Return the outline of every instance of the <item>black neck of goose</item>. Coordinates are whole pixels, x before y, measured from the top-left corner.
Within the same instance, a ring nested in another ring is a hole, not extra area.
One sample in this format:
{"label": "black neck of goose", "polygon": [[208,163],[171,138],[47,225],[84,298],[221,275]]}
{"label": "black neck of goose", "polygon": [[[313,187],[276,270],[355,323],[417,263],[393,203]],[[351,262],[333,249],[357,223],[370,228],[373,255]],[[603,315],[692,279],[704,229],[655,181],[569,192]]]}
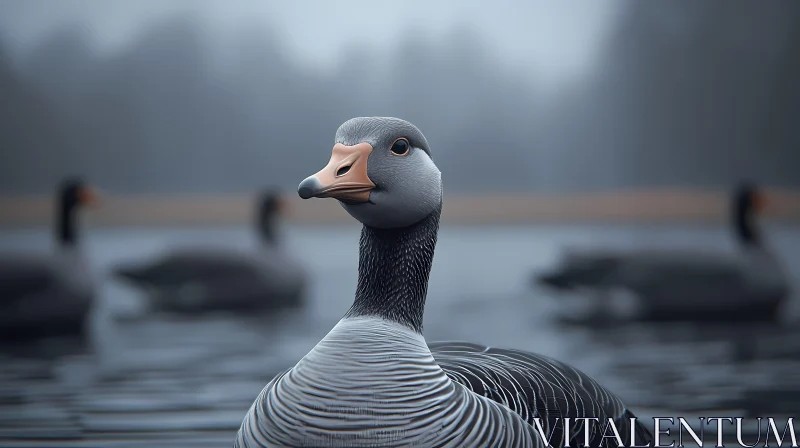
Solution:
{"label": "black neck of goose", "polygon": [[277,225],[275,217],[268,216],[266,217],[262,216],[259,220],[257,224],[257,230],[260,240],[264,244],[270,245],[275,244],[277,239],[276,230]]}
{"label": "black neck of goose", "polygon": [[761,239],[760,234],[755,223],[755,212],[748,199],[741,199],[734,205],[733,217],[733,221],[735,236],[742,246],[747,247],[756,247],[761,245]]}
{"label": "black neck of goose", "polygon": [[267,245],[275,244],[277,240],[278,210],[278,205],[276,201],[269,198],[262,199],[256,210],[255,225],[257,234],[261,243]]}
{"label": "black neck of goose", "polygon": [[441,209],[441,204],[436,211],[421,221],[409,227],[396,229],[380,229],[364,226],[362,230],[360,241],[359,274],[355,300],[346,317],[374,315],[402,324],[421,334],[423,325],[423,317],[429,277],[436,245]]}
{"label": "black neck of goose", "polygon": [[55,221],[56,227],[56,238],[59,244],[64,247],[70,247],[76,245],[78,241],[78,234],[76,224],[76,207],[74,202],[61,196],[56,206],[56,217]]}

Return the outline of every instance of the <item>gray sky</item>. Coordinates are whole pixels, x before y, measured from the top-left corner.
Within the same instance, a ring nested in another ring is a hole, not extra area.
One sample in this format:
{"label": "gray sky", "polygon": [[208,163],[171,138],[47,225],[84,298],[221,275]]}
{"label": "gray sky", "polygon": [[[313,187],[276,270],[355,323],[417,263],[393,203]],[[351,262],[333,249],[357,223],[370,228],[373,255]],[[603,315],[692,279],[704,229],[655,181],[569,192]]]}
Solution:
{"label": "gray sky", "polygon": [[244,26],[264,25],[265,32],[277,32],[299,62],[321,70],[328,70],[343,47],[354,42],[365,43],[378,49],[394,44],[402,34],[417,33],[433,36],[447,32],[456,26],[472,26],[503,59],[522,70],[535,68],[537,80],[555,87],[561,82],[574,80],[591,68],[594,57],[624,6],[623,0],[596,0],[589,2],[577,0],[497,0],[490,3],[484,0],[406,0],[399,2],[368,0],[303,0],[281,1],[257,0],[0,0],[0,25],[5,35],[22,47],[32,44],[59,25],[77,21],[83,23],[88,34],[94,37],[99,50],[111,50],[125,43],[149,22],[173,13],[191,12],[208,25],[208,31],[221,37]]}
{"label": "gray sky", "polygon": [[[0,0],[0,37],[6,49],[20,49],[17,66],[0,59],[0,113],[15,118],[0,121],[0,132],[9,151],[0,151],[0,190],[31,192],[49,188],[67,173],[81,173],[112,189],[131,192],[246,191],[268,182],[290,188],[307,175],[307,160],[329,145],[332,131],[347,118],[359,115],[391,115],[408,119],[424,129],[451,188],[472,191],[549,190],[667,185],[724,185],[741,178],[768,180],[778,185],[797,185],[796,152],[797,82],[797,2],[708,1],[636,2],[624,0],[525,2],[463,0],[456,2],[409,0],[402,2],[351,0],[265,2],[253,0]],[[121,50],[114,57],[91,57],[80,47],[85,41],[76,31],[93,36],[99,51]],[[309,64],[325,76],[309,73]]]}

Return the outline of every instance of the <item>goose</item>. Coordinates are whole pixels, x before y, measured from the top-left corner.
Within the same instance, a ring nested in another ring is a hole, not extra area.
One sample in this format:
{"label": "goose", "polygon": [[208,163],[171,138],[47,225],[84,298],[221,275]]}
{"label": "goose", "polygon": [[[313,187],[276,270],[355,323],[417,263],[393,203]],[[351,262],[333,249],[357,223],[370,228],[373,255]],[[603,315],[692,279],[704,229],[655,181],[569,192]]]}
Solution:
{"label": "goose", "polygon": [[277,375],[263,389],[245,415],[234,442],[234,447],[365,446],[486,447],[535,447],[564,445],[569,441],[616,447],[618,443],[612,436],[604,440],[601,425],[563,425],[561,418],[596,418],[604,424],[611,419],[627,447],[633,433],[636,444],[647,444],[652,434],[613,393],[576,368],[547,357],[518,350],[493,348],[466,342],[427,343],[423,335],[423,315],[442,206],[442,180],[425,137],[415,125],[393,117],[361,117],[348,120],[338,128],[330,160],[322,170],[300,182],[298,189],[300,198],[334,198],[363,225],[360,240],[357,288],[352,306],[328,334],[293,367]]}
{"label": "goose", "polygon": [[537,276],[538,284],[557,290],[586,289],[595,291],[604,296],[614,288],[630,292],[637,298],[637,311],[632,318],[655,321],[766,321],[775,319],[790,293],[787,277],[780,261],[765,242],[755,221],[757,213],[765,209],[767,203],[764,193],[752,182],[740,182],[731,193],[731,226],[739,247],[738,251],[716,253],[702,250],[650,249],[626,252],[620,251],[600,251],[568,254],[557,269]]}
{"label": "goose", "polygon": [[62,180],[55,202],[54,231],[56,250],[51,254],[10,253],[0,256],[0,330],[3,340],[35,339],[40,337],[84,334],[87,317],[91,309],[95,291],[90,271],[80,247],[80,233],[78,227],[78,212],[83,207],[95,204],[99,198],[98,192],[79,178],[70,178]]}
{"label": "goose", "polygon": [[122,264],[113,269],[113,274],[122,281],[148,292],[147,296],[152,310],[183,313],[193,313],[226,310],[232,311],[288,309],[302,306],[305,298],[306,278],[305,268],[282,246],[278,233],[279,215],[284,205],[276,188],[263,192],[258,198],[255,220],[260,246],[253,252],[220,248],[183,248],[166,253],[149,262],[137,264],[133,263]]}

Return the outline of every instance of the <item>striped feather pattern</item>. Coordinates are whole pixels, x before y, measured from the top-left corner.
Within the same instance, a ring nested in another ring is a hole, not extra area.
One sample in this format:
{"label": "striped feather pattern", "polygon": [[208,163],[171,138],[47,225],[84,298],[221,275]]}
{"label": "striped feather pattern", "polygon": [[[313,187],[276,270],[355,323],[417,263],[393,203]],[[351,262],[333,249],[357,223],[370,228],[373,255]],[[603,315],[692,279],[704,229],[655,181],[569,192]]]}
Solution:
{"label": "striped feather pattern", "polygon": [[[368,174],[385,195],[401,190],[395,198],[409,207],[438,203],[429,216],[408,227],[373,228],[365,224],[361,234],[358,283],[353,306],[332,331],[292,369],[275,378],[264,389],[246,415],[233,447],[386,447],[521,448],[546,446],[549,434],[552,446],[582,446],[583,427],[571,425],[568,432],[552,418],[596,418],[604,423],[614,418],[625,442],[630,438],[629,417],[633,417],[616,397],[586,375],[565,364],[540,356],[513,350],[501,350],[463,343],[443,343],[427,345],[421,333],[428,282],[435,247],[441,210],[441,198],[430,195],[435,190],[441,194],[441,183],[431,190],[423,180],[440,180],[440,174],[429,158],[381,156],[397,138],[409,138],[430,155],[420,131],[411,124],[394,118],[358,118],[348,121],[337,131],[337,142],[369,142],[375,147]],[[375,207],[360,210],[356,215],[388,223],[404,214],[394,204],[387,208]],[[603,438],[605,427],[593,425],[589,446],[616,446],[614,439]],[[644,427],[634,426],[639,445],[652,439]],[[396,183],[397,179],[409,179],[418,172],[420,182]],[[543,434],[536,431],[535,418],[540,418]]]}
{"label": "striped feather pattern", "polygon": [[492,446],[497,447],[536,447],[542,445],[540,435],[517,414],[496,402],[468,391],[462,386],[451,381],[435,361],[422,336],[401,325],[378,318],[344,318],[327,336],[292,369],[277,377],[267,385],[251,407],[238,433],[235,447],[356,447],[377,446],[384,447],[407,446],[438,447]]}
{"label": "striped feather pattern", "polygon": [[[438,342],[428,345],[436,361],[453,381],[462,385],[477,394],[502,404],[516,412],[529,424],[534,424],[534,418],[539,418],[545,434],[552,446],[581,446],[585,440],[585,421],[575,421],[574,418],[598,418],[600,423],[589,423],[589,439],[593,447],[617,447],[618,443],[611,430],[604,427],[609,418],[613,419],[625,446],[630,446],[631,430],[630,420],[634,416],[615,395],[587,375],[571,366],[547,357],[518,350],[492,348],[463,342]],[[652,435],[648,429],[637,422],[634,428],[636,445],[642,445],[652,440]],[[568,431],[564,431],[563,418],[572,418]]]}

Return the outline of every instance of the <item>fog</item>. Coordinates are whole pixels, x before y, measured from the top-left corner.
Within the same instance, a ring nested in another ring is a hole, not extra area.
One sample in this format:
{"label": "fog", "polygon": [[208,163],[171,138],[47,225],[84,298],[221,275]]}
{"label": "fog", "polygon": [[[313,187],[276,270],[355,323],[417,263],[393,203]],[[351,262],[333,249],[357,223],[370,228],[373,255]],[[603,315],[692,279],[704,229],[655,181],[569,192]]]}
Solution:
{"label": "fog", "polygon": [[[307,2],[294,8],[242,1],[226,15],[222,2],[162,2],[163,7],[130,6],[117,10],[100,2],[76,1],[42,14],[44,2],[3,2],[0,39],[0,193],[44,193],[66,174],[81,174],[107,189],[129,193],[192,192],[247,192],[269,183],[288,188],[326,163],[337,126],[351,116],[395,115],[416,123],[427,136],[449,191],[554,191],[663,186],[723,186],[744,177],[779,186],[800,186],[800,138],[791,125],[800,114],[800,61],[800,6],[796,2],[676,1],[667,3],[607,2],[591,8],[569,10],[539,3],[515,11],[511,1],[492,9],[474,2],[457,15],[440,6],[388,9],[385,19],[376,6],[346,21],[347,13]],[[316,31],[284,33],[303,10],[313,17],[306,25]],[[325,31],[317,9],[334,23]],[[383,39],[377,31],[384,27],[394,30]]]}

